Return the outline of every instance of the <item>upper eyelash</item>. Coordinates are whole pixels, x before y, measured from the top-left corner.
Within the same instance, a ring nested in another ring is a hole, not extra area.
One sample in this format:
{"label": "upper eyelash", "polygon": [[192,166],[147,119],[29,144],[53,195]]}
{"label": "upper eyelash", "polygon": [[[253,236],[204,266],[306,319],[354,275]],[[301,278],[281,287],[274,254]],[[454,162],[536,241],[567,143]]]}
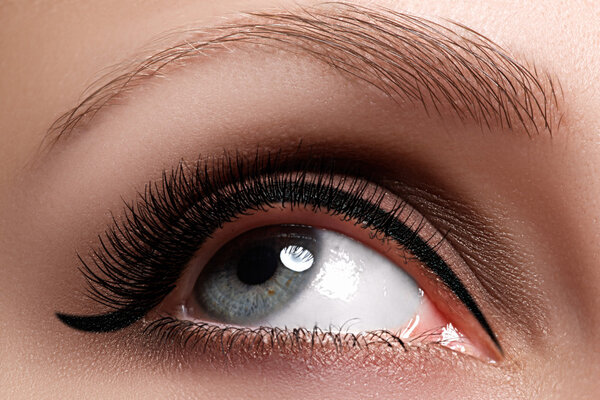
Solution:
{"label": "upper eyelash", "polygon": [[[268,152],[262,156],[258,151],[253,159],[225,154],[222,158],[197,162],[191,167],[182,162],[170,174],[164,173],[160,182],[148,184],[135,203],[128,204],[124,219],[121,223],[113,216],[114,223],[100,239],[100,246],[90,254],[89,262],[80,257],[83,273],[88,281],[90,297],[114,311],[101,315],[79,316],[57,313],[58,318],[71,327],[86,331],[112,331],[124,328],[139,320],[159,304],[172,290],[189,260],[202,244],[222,225],[252,211],[264,210],[277,204],[288,204],[292,206],[309,206],[327,213],[358,222],[385,238],[390,238],[439,277],[442,282],[464,303],[500,350],[500,344],[480,309],[460,280],[445,262],[419,234],[420,226],[412,229],[398,218],[406,204],[400,201],[387,211],[380,208],[385,191],[379,188],[365,196],[369,183],[368,179],[355,177],[353,168],[341,167],[335,161],[323,159],[296,160]],[[343,176],[342,180],[335,181],[334,176]]]}

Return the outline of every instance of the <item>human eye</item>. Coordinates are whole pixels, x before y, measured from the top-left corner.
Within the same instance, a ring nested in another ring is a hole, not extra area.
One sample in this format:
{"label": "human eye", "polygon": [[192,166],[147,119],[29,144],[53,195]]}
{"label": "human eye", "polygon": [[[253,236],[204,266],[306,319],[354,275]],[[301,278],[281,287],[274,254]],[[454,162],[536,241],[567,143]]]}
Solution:
{"label": "human eye", "polygon": [[492,362],[499,361],[502,352],[498,338],[459,274],[466,271],[464,263],[440,233],[423,215],[396,194],[366,177],[362,169],[339,160],[309,158],[309,153],[298,151],[289,156],[256,153],[256,157],[225,155],[219,159],[183,163],[144,190],[133,204],[129,204],[122,220],[114,222],[88,257],[81,257],[92,299],[112,309],[109,313],[87,316],[58,313],[60,320],[72,328],[92,332],[118,331],[135,324],[148,336],[191,356],[202,357],[200,349],[211,354],[264,352],[317,351],[331,347],[347,351],[373,351],[373,347],[390,347],[406,352],[417,346],[437,345]]}

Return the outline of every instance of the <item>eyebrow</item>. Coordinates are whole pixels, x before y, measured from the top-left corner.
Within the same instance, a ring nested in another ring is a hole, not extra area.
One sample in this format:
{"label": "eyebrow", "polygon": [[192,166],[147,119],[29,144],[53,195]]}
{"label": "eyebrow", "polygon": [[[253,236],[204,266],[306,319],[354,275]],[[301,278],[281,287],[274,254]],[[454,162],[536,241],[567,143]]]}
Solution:
{"label": "eyebrow", "polygon": [[292,11],[254,12],[246,14],[237,21],[202,30],[190,29],[165,37],[182,36],[178,43],[122,66],[101,78],[89,89],[80,103],[59,117],[48,130],[45,140],[53,144],[89,122],[100,110],[115,103],[142,82],[188,64],[190,59],[210,56],[238,44],[270,46],[287,51],[306,54],[329,65],[345,74],[374,86],[398,103],[408,101],[423,107],[427,114],[435,113],[441,116],[447,108],[464,123],[474,122],[484,129],[520,129],[530,136],[546,131],[551,135],[559,128],[563,115],[561,108],[562,91],[557,79],[549,73],[513,58],[510,53],[486,37],[459,23],[444,20],[445,25],[424,18],[380,8],[375,9],[338,2]]}

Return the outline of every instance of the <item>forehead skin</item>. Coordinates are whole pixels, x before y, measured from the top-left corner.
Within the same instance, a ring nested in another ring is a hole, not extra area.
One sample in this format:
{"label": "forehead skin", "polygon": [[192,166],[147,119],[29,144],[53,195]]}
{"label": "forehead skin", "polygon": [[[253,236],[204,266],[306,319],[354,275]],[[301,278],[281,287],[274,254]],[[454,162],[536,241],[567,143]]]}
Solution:
{"label": "forehead skin", "polygon": [[[0,147],[0,205],[3,193],[9,192],[26,166],[34,157],[47,130],[54,120],[81,100],[81,93],[105,70],[121,62],[129,55],[149,46],[152,39],[171,29],[189,25],[200,26],[217,24],[224,15],[275,7],[292,8],[297,4],[316,4],[310,1],[144,1],[140,0],[89,2],[59,1],[7,1],[0,1],[0,128],[2,140]],[[600,4],[589,1],[437,1],[433,4],[421,1],[380,1],[359,2],[366,5],[377,4],[391,9],[432,18],[441,17],[460,22],[526,59],[557,76],[564,94],[564,115],[557,141],[568,152],[577,152],[580,164],[573,168],[587,177],[600,177],[600,43]],[[581,179],[578,215],[581,221],[597,221],[600,208],[597,198],[600,190],[593,179]],[[568,283],[591,293],[598,293],[600,274],[600,269],[586,273],[587,281],[581,283],[575,275]],[[599,254],[600,228],[590,231],[582,248],[593,249],[581,259],[592,259]],[[574,359],[562,365],[575,383],[588,375]],[[600,321],[600,305],[598,300],[588,306],[595,310],[595,321]],[[587,390],[597,382],[588,382],[579,386],[573,384],[574,390]],[[0,361],[7,347],[0,336]],[[4,296],[14,295],[0,292],[0,305]],[[0,321],[0,331],[6,327],[5,321]]]}

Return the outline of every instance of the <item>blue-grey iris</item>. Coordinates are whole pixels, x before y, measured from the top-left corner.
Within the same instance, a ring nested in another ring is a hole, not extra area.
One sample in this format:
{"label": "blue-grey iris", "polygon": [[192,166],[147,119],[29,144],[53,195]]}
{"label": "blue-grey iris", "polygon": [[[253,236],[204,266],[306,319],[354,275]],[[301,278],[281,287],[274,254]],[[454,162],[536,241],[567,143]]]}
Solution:
{"label": "blue-grey iris", "polygon": [[223,322],[238,324],[255,322],[283,307],[310,282],[313,274],[310,267],[318,256],[316,239],[312,228],[304,226],[288,225],[273,226],[251,230],[233,239],[218,251],[206,265],[199,278],[195,288],[195,296],[202,309],[210,316]]}

